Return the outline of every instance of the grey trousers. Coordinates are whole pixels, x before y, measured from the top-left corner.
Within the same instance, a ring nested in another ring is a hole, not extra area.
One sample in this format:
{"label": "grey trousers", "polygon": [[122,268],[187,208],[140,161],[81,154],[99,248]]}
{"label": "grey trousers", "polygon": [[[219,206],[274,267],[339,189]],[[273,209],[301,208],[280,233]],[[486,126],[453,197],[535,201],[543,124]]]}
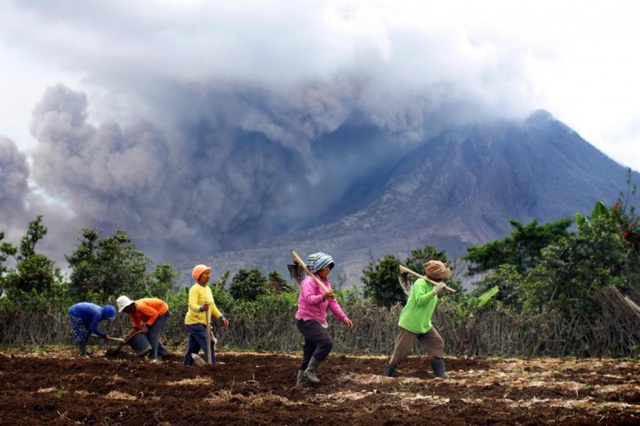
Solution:
{"label": "grey trousers", "polygon": [[149,359],[157,359],[160,348],[162,355],[166,355],[168,351],[160,341],[160,336],[164,330],[167,321],[170,315],[169,310],[165,313],[157,318],[153,325],[148,328],[147,337],[150,343],[152,350],[149,355]]}
{"label": "grey trousers", "polygon": [[389,363],[390,366],[395,367],[409,356],[417,339],[421,347],[432,359],[437,358],[442,358],[444,353],[444,342],[442,338],[433,326],[427,333],[421,334],[416,334],[401,328],[396,338],[394,352]]}

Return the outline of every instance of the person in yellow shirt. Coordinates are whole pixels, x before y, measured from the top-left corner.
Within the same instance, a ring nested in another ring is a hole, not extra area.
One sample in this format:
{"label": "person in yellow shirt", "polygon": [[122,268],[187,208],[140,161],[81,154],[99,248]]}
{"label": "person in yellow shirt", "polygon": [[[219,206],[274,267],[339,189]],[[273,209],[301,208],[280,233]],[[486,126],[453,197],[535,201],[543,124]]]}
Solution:
{"label": "person in yellow shirt", "polygon": [[206,326],[207,322],[207,317],[212,315],[217,319],[221,320],[224,326],[228,326],[229,322],[219,310],[214,301],[210,287],[207,285],[209,281],[211,268],[205,265],[200,264],[195,266],[192,271],[192,278],[197,281],[189,290],[188,309],[185,317],[185,321],[189,334],[189,338],[183,364],[190,367],[193,363],[193,358],[192,354],[197,354],[202,347],[206,360],[210,349],[212,362],[215,363],[215,356],[213,342],[211,338],[211,346],[207,348]]}

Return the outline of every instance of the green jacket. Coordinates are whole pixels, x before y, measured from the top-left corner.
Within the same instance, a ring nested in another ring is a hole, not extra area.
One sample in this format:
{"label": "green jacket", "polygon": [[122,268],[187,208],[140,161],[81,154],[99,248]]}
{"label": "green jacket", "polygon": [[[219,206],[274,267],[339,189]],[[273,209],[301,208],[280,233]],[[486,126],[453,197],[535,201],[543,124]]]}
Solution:
{"label": "green jacket", "polygon": [[416,334],[423,334],[428,332],[432,327],[431,319],[437,303],[438,299],[437,295],[433,291],[435,286],[421,278],[414,282],[407,303],[400,314],[398,325],[402,328]]}

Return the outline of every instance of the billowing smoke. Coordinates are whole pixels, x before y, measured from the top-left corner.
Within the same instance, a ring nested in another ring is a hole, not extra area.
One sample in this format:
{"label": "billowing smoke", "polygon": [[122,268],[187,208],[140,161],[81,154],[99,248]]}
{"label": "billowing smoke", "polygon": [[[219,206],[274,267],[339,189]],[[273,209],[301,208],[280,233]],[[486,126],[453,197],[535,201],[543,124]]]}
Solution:
{"label": "billowing smoke", "polygon": [[[518,60],[509,48],[496,52],[491,41],[453,30],[449,37],[435,36],[428,27],[406,26],[400,29],[383,13],[371,22],[368,6],[338,2],[251,2],[252,8],[235,7],[235,2],[192,2],[179,12],[174,4],[159,2],[153,13],[128,2],[116,1],[89,7],[83,2],[68,2],[64,9],[24,1],[26,19],[3,22],[23,45],[46,62],[84,75],[81,89],[53,82],[33,111],[32,133],[37,141],[31,168],[12,142],[0,138],[1,225],[20,226],[5,219],[4,214],[31,218],[43,213],[46,225],[55,224],[58,253],[73,246],[72,238],[81,227],[94,227],[108,234],[118,228],[127,230],[138,246],[159,260],[243,248],[277,235],[327,220],[358,185],[380,170],[388,170],[417,143],[451,125],[529,112],[527,83]],[[29,172],[38,191],[27,201]]]}
{"label": "billowing smoke", "polygon": [[[26,155],[20,152],[14,143],[10,140],[0,135],[0,229],[6,233],[12,228],[12,226],[24,216],[26,211],[26,201],[29,189],[28,181],[29,175],[29,170]],[[5,236],[8,240],[10,235]]]}

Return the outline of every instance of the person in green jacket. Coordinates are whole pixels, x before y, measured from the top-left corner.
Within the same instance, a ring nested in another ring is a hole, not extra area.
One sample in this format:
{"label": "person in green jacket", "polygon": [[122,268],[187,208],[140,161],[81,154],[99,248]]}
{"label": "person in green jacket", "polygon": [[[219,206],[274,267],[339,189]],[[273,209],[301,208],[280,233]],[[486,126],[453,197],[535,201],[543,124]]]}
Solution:
{"label": "person in green jacket", "polygon": [[443,281],[450,277],[451,272],[447,265],[440,261],[430,260],[424,264],[426,275],[435,285],[423,278],[418,278],[413,285],[407,303],[401,312],[398,324],[400,329],[395,342],[394,352],[390,360],[384,367],[384,376],[393,377],[399,363],[406,359],[411,352],[414,344],[417,339],[421,347],[431,358],[431,366],[436,376],[442,378],[448,378],[445,368],[443,357],[444,349],[444,341],[433,325],[431,321],[438,299],[438,295],[447,287]]}

